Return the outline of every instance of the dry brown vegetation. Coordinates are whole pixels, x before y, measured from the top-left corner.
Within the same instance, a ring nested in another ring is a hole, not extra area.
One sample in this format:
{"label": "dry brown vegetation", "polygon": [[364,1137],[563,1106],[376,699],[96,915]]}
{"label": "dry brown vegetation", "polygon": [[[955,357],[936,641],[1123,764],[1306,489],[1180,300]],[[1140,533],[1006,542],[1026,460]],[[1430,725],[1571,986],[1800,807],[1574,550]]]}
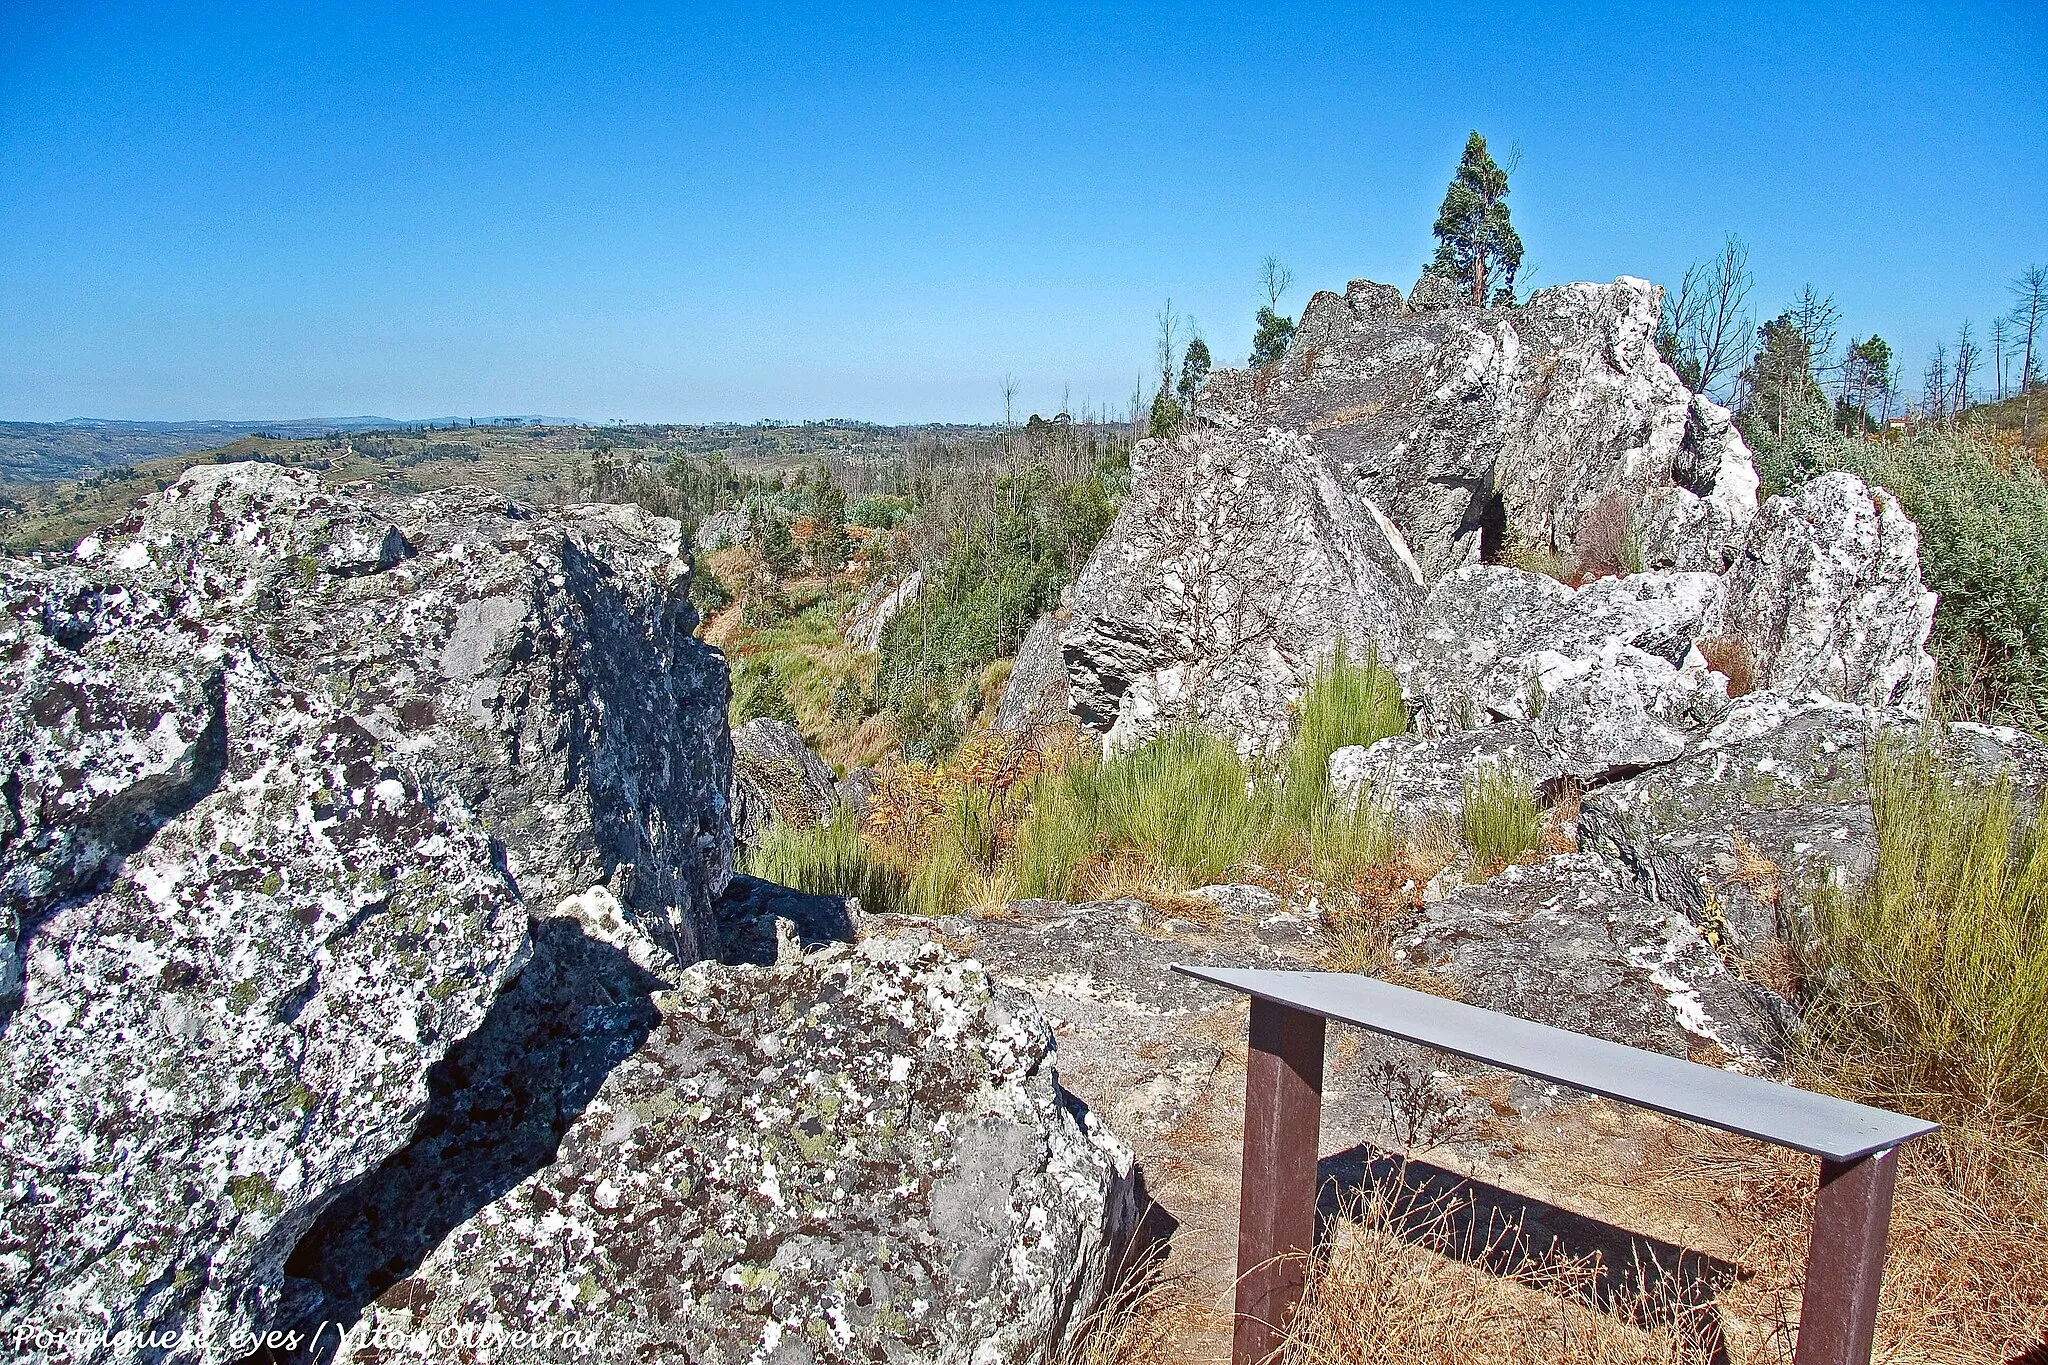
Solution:
{"label": "dry brown vegetation", "polygon": [[1699,641],[1698,647],[1710,670],[1721,674],[1727,681],[1727,691],[1730,698],[1739,698],[1747,695],[1755,688],[1756,668],[1753,652],[1740,637],[1718,636]]}

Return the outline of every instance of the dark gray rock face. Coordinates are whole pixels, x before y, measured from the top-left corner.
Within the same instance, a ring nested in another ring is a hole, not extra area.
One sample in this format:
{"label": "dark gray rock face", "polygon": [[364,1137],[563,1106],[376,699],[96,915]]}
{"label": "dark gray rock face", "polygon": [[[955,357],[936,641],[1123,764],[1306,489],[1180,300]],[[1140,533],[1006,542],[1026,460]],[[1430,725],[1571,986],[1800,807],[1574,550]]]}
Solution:
{"label": "dark gray rock face", "polygon": [[[730,873],[724,662],[695,639],[675,524],[628,508],[582,507],[532,517],[476,490],[384,503],[323,491],[310,476],[264,464],[197,467],[122,527],[85,539],[67,565],[0,565],[0,735],[9,771],[0,884],[16,985],[0,1036],[0,1328],[187,1331],[208,1317],[219,1336],[278,1320],[284,1259],[331,1198],[403,1146],[428,1104],[428,1073],[481,1024],[530,951],[528,915],[563,902],[602,907],[671,962],[717,949],[712,902]],[[128,1358],[104,1343],[81,1358]],[[198,1359],[190,1340],[161,1358]]]}
{"label": "dark gray rock face", "polygon": [[474,1335],[471,1360],[556,1362],[571,1331],[607,1359],[1050,1362],[1101,1296],[1136,1216],[1129,1150],[1078,1114],[1051,1072],[1051,1035],[1031,1003],[933,943],[887,936],[798,956],[773,968],[695,966],[650,1002],[645,1040],[605,1078],[563,1133],[552,1164],[521,1179],[445,1237],[367,1310],[341,1359],[364,1359],[378,1332],[395,1337],[495,1322],[507,1336]]}
{"label": "dark gray rock face", "polygon": [[1705,1041],[1752,1065],[1767,1066],[1780,1052],[1778,1001],[1766,991],[1734,976],[1700,930],[1683,915],[1640,894],[1627,870],[1592,854],[1565,854],[1534,865],[1514,865],[1484,885],[1467,887],[1426,907],[1416,928],[1400,941],[1396,954],[1450,984],[1466,1002],[1568,1030],[1683,1058]]}
{"label": "dark gray rock face", "polygon": [[753,719],[732,732],[733,764],[732,813],[735,841],[743,847],[753,845],[775,822],[785,823],[797,829],[810,828],[829,818],[838,803],[836,781],[829,767],[809,748],[800,731],[786,722],[766,717]]}
{"label": "dark gray rock face", "polygon": [[1069,718],[1070,697],[1066,666],[1061,644],[1065,622],[1058,612],[1047,612],[1034,622],[1021,644],[992,721],[996,729],[1011,733],[1022,733],[1064,722]]}

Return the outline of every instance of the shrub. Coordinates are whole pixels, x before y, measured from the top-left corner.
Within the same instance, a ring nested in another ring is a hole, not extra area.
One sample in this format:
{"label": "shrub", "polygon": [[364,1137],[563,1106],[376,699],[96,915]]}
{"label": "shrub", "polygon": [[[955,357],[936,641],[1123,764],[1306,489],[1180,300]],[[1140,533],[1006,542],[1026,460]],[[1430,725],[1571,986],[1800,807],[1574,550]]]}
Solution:
{"label": "shrub", "polygon": [[691,603],[701,619],[707,618],[729,606],[732,600],[730,589],[707,564],[694,563],[688,595]]}
{"label": "shrub", "polygon": [[1941,663],[1945,695],[1960,715],[2001,719],[2038,729],[2048,722],[2048,485],[2032,465],[2001,459],[1997,444],[1969,430],[1925,429],[1903,439],[1878,441],[1845,436],[1833,429],[1825,406],[1793,409],[1784,438],[1760,438],[1757,460],[1770,486],[1793,487],[1818,473],[1843,469],[1893,493],[1920,530],[1922,571],[1928,586],[1939,594],[1931,651]]}
{"label": "shrub", "polygon": [[1464,840],[1471,851],[1474,867],[1484,876],[1491,876],[1536,849],[1542,840],[1544,814],[1526,777],[1516,768],[1503,764],[1486,764],[1479,767],[1464,783],[1462,825]]}
{"label": "shrub", "polygon": [[733,673],[732,685],[733,691],[732,707],[735,724],[741,724],[759,718],[777,719],[795,725],[796,716],[781,674],[773,664],[763,660],[745,660]]}
{"label": "shrub", "polygon": [[1576,573],[1580,581],[1642,571],[1641,542],[1631,505],[1623,493],[1609,493],[1592,505],[1580,518],[1574,538],[1577,555]]}
{"label": "shrub", "polygon": [[1816,996],[1809,1018],[1811,1040],[1832,1070],[1873,1100],[1946,1119],[1975,1118],[2048,1125],[2048,822],[2048,803],[2020,811],[2008,781],[1980,785],[1956,778],[1932,743],[1879,742],[1871,756],[1871,799],[1878,844],[1875,869],[1865,884],[1848,892],[1824,890],[1814,905],[1814,938],[1804,951]]}
{"label": "shrub", "polygon": [[1727,681],[1727,691],[1730,698],[1746,697],[1755,687],[1755,657],[1745,642],[1738,637],[1710,637],[1700,641],[1698,647],[1710,670],[1722,674]]}

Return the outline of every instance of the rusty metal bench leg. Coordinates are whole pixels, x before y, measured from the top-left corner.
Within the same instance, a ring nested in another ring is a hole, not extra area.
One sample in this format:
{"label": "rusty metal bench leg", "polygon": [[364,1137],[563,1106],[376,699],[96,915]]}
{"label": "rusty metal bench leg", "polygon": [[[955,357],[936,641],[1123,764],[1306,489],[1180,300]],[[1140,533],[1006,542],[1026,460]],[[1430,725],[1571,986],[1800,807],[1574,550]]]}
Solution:
{"label": "rusty metal bench leg", "polygon": [[1869,1365],[1896,1175],[1897,1149],[1891,1149],[1849,1162],[1823,1160],[1795,1354],[1795,1365]]}
{"label": "rusty metal bench leg", "polygon": [[1233,1365],[1258,1365],[1279,1347],[1282,1323],[1301,1295],[1308,1254],[1313,1251],[1316,1216],[1317,1172],[1325,1032],[1325,1018],[1254,997],[1251,1002],[1233,1353]]}

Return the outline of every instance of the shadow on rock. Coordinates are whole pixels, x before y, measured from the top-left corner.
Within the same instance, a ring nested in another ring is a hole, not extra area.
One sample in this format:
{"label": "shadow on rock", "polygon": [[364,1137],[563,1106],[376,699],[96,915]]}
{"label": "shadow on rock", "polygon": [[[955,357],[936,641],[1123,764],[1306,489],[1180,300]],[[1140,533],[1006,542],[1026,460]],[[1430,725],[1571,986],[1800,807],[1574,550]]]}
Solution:
{"label": "shadow on rock", "polygon": [[1741,1275],[1740,1267],[1719,1258],[1578,1214],[1433,1165],[1362,1144],[1319,1161],[1318,1244],[1328,1244],[1334,1233],[1333,1223],[1354,1218],[1359,1204],[1374,1193],[1387,1202],[1390,1226],[1407,1242],[1505,1276],[1560,1262],[1591,1265],[1590,1274],[1541,1277],[1540,1287],[1643,1325],[1675,1324],[1701,1359],[1724,1365],[1729,1354],[1714,1299]]}
{"label": "shadow on rock", "polygon": [[844,897],[812,894],[742,874],[735,874],[716,904],[724,961],[730,964],[774,965],[787,940],[806,950],[834,942],[850,942],[856,937],[859,925],[858,902]]}
{"label": "shadow on rock", "polygon": [[[531,961],[496,1002],[478,1030],[449,1053],[429,1074],[430,1102],[410,1144],[338,1197],[299,1241],[287,1263],[286,1314],[306,1331],[323,1322],[346,1330],[372,1301],[427,1290],[408,1281],[425,1256],[457,1227],[555,1159],[560,1140],[616,1065],[634,1053],[660,1019],[650,994],[669,984],[633,964],[624,952],[587,935],[574,919],[537,921]],[[329,1355],[336,1339],[332,1327],[321,1336]]]}

